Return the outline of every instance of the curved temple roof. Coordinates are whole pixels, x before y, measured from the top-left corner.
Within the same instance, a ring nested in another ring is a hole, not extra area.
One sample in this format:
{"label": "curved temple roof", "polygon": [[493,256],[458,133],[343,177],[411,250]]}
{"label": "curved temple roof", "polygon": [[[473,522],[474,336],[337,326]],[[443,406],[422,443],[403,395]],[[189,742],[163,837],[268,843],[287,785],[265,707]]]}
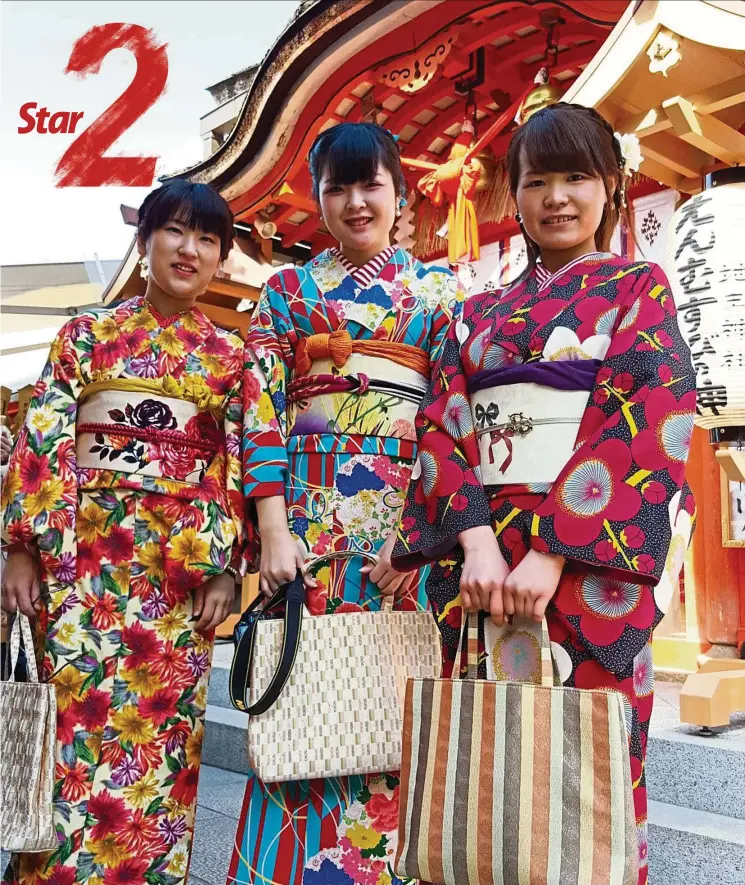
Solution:
{"label": "curved temple roof", "polygon": [[[251,225],[258,217],[276,223],[283,248],[305,241],[317,249],[328,244],[310,197],[305,161],[310,144],[319,130],[344,120],[375,119],[399,136],[403,155],[442,163],[460,130],[467,96],[457,93],[457,84],[476,73],[477,50],[482,49],[485,77],[473,92],[481,132],[529,85],[544,62],[550,22],[559,19],[552,77],[564,88],[573,82],[595,55],[628,5],[627,0],[406,0],[306,0],[263,60],[231,133],[211,157],[179,175],[214,184],[230,202],[238,221]],[[410,86],[394,85],[393,79],[402,72],[418,80]],[[506,138],[491,145],[497,158],[504,153]]]}

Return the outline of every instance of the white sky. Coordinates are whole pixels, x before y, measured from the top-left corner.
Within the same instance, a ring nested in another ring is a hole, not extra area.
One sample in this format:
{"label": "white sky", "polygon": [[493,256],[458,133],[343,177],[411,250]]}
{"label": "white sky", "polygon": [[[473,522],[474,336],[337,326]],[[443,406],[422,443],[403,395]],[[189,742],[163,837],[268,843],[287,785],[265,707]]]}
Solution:
{"label": "white sky", "polygon": [[165,94],[108,150],[107,155],[139,154],[160,156],[155,176],[183,168],[203,158],[199,118],[216,105],[205,88],[262,59],[299,4],[294,0],[88,0],[2,0],[0,7],[0,148],[2,159],[0,175],[0,264],[14,264],[87,260],[97,253],[100,259],[121,259],[134,231],[122,223],[119,204],[138,206],[149,189],[103,187],[99,188],[55,188],[53,174],[59,159],[77,135],[18,133],[20,105],[32,101],[53,111],[84,111],[77,134],[96,119],[129,85],[136,69],[133,54],[119,48],[106,57],[98,74],[85,78],[63,73],[75,41],[93,26],[113,22],[135,23],[154,30],[160,41],[168,44],[169,75]]}

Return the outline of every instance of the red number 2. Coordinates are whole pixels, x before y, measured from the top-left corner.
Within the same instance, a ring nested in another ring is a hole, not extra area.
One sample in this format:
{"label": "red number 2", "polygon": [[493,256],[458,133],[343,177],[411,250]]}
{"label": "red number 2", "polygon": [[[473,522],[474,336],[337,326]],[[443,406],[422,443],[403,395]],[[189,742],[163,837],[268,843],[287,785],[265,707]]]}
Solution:
{"label": "red number 2", "polygon": [[121,96],[73,142],[58,163],[55,175],[57,187],[88,187],[111,186],[148,187],[153,183],[157,157],[133,156],[103,156],[104,152],[158,99],[165,89],[168,72],[166,44],[158,45],[154,32],[136,24],[110,23],[93,27],[75,43],[64,73],[74,72],[82,77],[99,73],[102,60],[113,50],[119,48],[129,49],[135,56],[137,67],[134,79]]}

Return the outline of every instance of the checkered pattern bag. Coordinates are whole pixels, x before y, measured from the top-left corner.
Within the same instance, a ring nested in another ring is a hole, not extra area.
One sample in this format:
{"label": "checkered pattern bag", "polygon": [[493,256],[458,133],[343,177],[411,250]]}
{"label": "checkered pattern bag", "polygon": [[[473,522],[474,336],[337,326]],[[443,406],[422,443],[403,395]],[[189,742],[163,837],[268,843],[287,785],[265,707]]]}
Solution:
{"label": "checkered pattern bag", "polygon": [[[27,617],[19,612],[15,617],[10,637],[11,657],[11,673],[9,682],[0,682],[0,845],[5,851],[38,852],[52,850],[58,846],[53,823],[53,793],[55,762],[56,698],[54,685],[39,683],[31,629]],[[21,631],[25,648],[29,683],[16,683],[13,679],[19,654]]]}
{"label": "checkered pattern bag", "polygon": [[[232,691],[234,705],[249,712],[248,737],[249,761],[259,777],[267,783],[398,770],[401,760],[402,716],[406,682],[409,677],[437,678],[442,668],[439,633],[431,613],[382,610],[307,617],[296,628],[286,613],[285,620],[261,619],[254,626],[245,700]],[[287,591],[287,612],[294,606],[302,610],[302,579],[300,575]],[[283,659],[292,661],[286,677],[278,677]],[[270,706],[264,699],[278,690],[278,697]]]}

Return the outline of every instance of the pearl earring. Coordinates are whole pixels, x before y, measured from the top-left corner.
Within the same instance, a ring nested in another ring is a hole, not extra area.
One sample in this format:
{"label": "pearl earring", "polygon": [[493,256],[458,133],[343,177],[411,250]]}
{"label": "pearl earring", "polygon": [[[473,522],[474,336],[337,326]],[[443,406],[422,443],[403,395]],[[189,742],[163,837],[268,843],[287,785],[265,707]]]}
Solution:
{"label": "pearl earring", "polygon": [[149,264],[148,260],[147,255],[143,255],[139,261],[140,269],[140,275],[143,279],[147,279],[149,275]]}
{"label": "pearl earring", "polygon": [[522,222],[522,217],[520,213],[519,212],[515,214],[515,221],[519,224],[523,223]]}

